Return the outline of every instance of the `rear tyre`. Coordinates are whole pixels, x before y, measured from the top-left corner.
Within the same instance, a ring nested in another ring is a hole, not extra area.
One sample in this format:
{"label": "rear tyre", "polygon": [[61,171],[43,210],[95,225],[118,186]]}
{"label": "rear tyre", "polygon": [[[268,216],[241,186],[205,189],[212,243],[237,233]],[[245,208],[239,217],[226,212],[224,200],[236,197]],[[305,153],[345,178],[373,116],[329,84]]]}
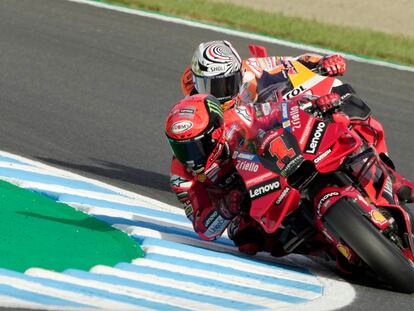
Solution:
{"label": "rear tyre", "polygon": [[360,258],[378,275],[391,285],[396,290],[406,293],[414,293],[414,268],[410,261],[403,255],[401,250],[392,242],[383,235],[367,218],[362,215],[361,210],[357,203],[351,202],[344,197],[331,207],[324,216],[324,222],[335,234],[357,253]]}

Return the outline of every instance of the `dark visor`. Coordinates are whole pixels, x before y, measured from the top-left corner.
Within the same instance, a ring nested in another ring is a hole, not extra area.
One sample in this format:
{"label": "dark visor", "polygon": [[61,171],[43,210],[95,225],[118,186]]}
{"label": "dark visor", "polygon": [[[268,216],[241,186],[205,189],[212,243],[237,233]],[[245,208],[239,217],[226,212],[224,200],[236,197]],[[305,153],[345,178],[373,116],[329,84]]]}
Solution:
{"label": "dark visor", "polygon": [[169,143],[176,158],[184,165],[192,169],[197,169],[205,166],[208,157],[213,150],[215,145],[212,141],[211,135],[205,134],[205,135],[192,139],[184,141],[178,141],[168,138]]}
{"label": "dark visor", "polygon": [[221,101],[224,100],[228,100],[235,96],[239,91],[242,80],[240,71],[234,74],[226,77],[203,77],[194,75],[193,78],[198,93],[203,93],[210,94],[214,96]]}

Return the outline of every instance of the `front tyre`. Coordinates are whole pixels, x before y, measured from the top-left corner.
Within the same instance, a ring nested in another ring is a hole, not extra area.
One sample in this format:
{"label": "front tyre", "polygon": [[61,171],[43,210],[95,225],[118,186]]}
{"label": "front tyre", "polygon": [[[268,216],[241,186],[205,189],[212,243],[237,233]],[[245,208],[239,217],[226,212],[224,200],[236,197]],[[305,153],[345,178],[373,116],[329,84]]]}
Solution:
{"label": "front tyre", "polygon": [[410,261],[403,255],[401,250],[393,243],[389,240],[365,217],[361,214],[361,209],[356,202],[349,202],[345,197],[333,204],[324,216],[324,222],[326,226],[358,254],[358,255],[376,274],[380,276],[392,286],[396,290],[406,293],[414,293],[414,268]]}

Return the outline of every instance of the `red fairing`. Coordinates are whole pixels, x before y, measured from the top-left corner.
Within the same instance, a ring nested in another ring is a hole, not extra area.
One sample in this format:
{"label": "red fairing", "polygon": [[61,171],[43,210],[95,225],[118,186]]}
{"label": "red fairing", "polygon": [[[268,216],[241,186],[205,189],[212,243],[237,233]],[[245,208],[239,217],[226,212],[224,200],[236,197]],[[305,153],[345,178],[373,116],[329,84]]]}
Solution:
{"label": "red fairing", "polygon": [[299,108],[297,104],[299,99],[287,102],[281,104],[282,123],[284,129],[290,131],[296,138],[305,160],[309,160],[313,162],[320,173],[326,173],[336,170],[344,158],[361,146],[361,141],[359,136],[348,128],[350,121],[348,117],[341,113],[335,113],[334,118],[336,123],[329,123],[321,119],[315,118]]}
{"label": "red fairing", "polygon": [[265,47],[257,45],[251,44],[248,45],[251,57],[267,57],[267,51]]}
{"label": "red fairing", "polygon": [[354,130],[364,137],[364,139],[374,146],[379,154],[382,153],[387,154],[388,150],[386,145],[383,126],[371,116],[367,120],[363,121],[353,121],[352,124]]}

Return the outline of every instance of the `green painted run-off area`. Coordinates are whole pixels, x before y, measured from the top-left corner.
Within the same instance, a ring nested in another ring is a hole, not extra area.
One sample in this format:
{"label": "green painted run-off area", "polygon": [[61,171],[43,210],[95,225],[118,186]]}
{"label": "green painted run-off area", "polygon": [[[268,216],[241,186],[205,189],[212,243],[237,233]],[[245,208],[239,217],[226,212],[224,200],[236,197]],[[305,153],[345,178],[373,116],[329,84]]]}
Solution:
{"label": "green painted run-off area", "polygon": [[58,203],[47,197],[31,191],[20,188],[4,181],[0,181],[0,267],[22,272],[31,267],[38,267],[58,271],[62,271],[68,268],[74,268],[88,270],[92,267],[99,264],[112,266],[120,262],[128,262],[143,255],[141,248],[131,237],[104,222],[94,218],[65,204]]}

